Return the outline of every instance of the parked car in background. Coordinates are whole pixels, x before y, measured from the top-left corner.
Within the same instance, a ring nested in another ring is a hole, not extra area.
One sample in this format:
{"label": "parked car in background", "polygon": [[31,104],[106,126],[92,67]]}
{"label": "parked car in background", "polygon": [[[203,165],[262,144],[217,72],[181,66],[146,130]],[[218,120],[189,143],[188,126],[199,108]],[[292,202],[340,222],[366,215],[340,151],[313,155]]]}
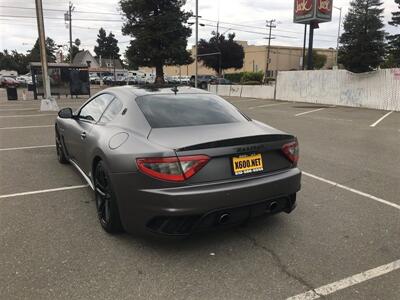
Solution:
{"label": "parked car in background", "polygon": [[26,85],[33,81],[32,80],[31,76],[25,75],[21,75],[16,78],[17,82],[21,85]]}
{"label": "parked car in background", "polygon": [[104,76],[103,79],[103,83],[106,85],[113,85],[114,83],[114,76]]}
{"label": "parked car in background", "polygon": [[99,84],[100,82],[100,77],[97,75],[90,75],[89,78],[91,84]]}
{"label": "parked car in background", "polygon": [[154,84],[155,82],[155,77],[156,79],[155,75],[151,74],[152,75],[147,76],[145,82],[147,84]]}
{"label": "parked car in background", "polygon": [[126,76],[124,79],[124,83],[127,85],[132,85],[137,84],[137,76],[129,75],[130,76]]}
{"label": "parked car in background", "polygon": [[223,85],[232,85],[232,82],[230,80],[223,78],[215,78],[210,81],[210,84]]}
{"label": "parked car in background", "polygon": [[11,87],[17,87],[19,86],[19,82],[15,79],[11,77],[6,76],[2,76],[0,79],[0,87],[6,88]]}
{"label": "parked car in background", "polygon": [[181,76],[180,79],[179,78],[181,84],[189,85],[190,83],[190,76]]}
{"label": "parked car in background", "polygon": [[146,75],[142,74],[141,74],[137,76],[137,83],[140,84],[145,84],[146,82]]}
{"label": "parked car in background", "polygon": [[[209,75],[198,75],[197,81],[198,83],[198,87],[202,89],[207,89],[207,87],[211,80],[215,79],[216,77],[217,76]],[[190,84],[191,86],[195,86],[195,77],[193,74],[190,79]]]}
{"label": "parked car in background", "polygon": [[190,76],[168,76],[167,79],[168,79],[167,82],[172,84],[176,84],[189,85],[190,83]]}

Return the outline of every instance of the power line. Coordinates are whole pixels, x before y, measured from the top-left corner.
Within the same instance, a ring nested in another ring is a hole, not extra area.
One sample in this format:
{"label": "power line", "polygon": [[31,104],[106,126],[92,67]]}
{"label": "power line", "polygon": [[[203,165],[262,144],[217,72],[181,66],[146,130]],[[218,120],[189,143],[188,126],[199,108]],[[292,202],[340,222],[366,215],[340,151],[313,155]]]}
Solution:
{"label": "power line", "polygon": [[[105,15],[122,16],[121,14],[115,13],[100,12],[90,11],[83,11],[77,10],[73,13],[90,14]],[[221,22],[219,23],[230,25],[237,26],[245,28],[261,29],[265,29],[263,27],[259,26],[248,25],[236,23],[219,21]],[[25,10],[35,10],[35,8],[28,7],[12,6],[0,5],[0,8],[20,9]],[[301,32],[289,30],[279,29],[277,29],[274,31],[291,33],[298,34],[302,34]],[[59,12],[65,12],[65,10],[59,9],[44,9],[44,11]],[[101,19],[77,19],[75,20],[84,21],[104,21]],[[202,20],[215,23],[219,22],[217,20],[207,19],[203,18]],[[123,22],[123,20],[107,20],[107,22]],[[320,34],[327,36],[336,37],[335,35],[325,34]],[[50,17],[45,17],[46,19],[50,19]],[[290,37],[286,36],[284,36],[288,38]]]}
{"label": "power line", "polygon": [[[111,22],[123,22],[123,20],[102,19],[92,19],[76,18],[75,21],[92,21]],[[20,18],[27,19],[34,19],[37,17],[31,16],[12,15],[2,15],[1,13],[0,17]],[[60,17],[43,17],[46,19],[60,20],[64,20],[64,18]],[[66,10],[62,11],[65,12],[65,11]]]}
{"label": "power line", "polygon": [[[121,16],[121,14],[115,13],[100,12],[86,11],[80,11],[78,10],[73,12],[76,12],[74,13],[91,14],[108,15],[112,15]],[[20,9],[25,10],[35,10],[35,8],[28,7],[24,7],[10,6],[0,5],[0,8]],[[59,9],[43,9],[44,11],[57,12],[65,12],[65,10]]]}
{"label": "power line", "polygon": [[[225,27],[220,25],[219,27],[225,29],[231,29],[232,31],[236,31],[254,34],[265,36],[267,35],[266,33],[255,31],[246,30],[235,28]],[[278,37],[286,39],[293,39],[300,40],[303,38],[298,37],[282,35],[277,34],[273,34],[274,37]],[[205,26],[208,27],[216,27],[216,25],[204,23]],[[331,40],[315,39],[317,41],[327,42],[331,42]]]}
{"label": "power line", "polygon": [[[260,26],[256,26],[240,24],[236,23],[226,22],[219,21],[221,23],[224,24],[236,26],[243,27],[258,29],[265,29],[265,28]],[[290,33],[299,34],[303,35],[303,33],[301,32],[289,30],[279,29],[275,29],[275,31],[285,32]],[[214,20],[202,18],[202,20],[210,22],[219,22],[215,20]],[[326,34],[320,34],[323,35],[335,37],[336,37],[336,35]]]}

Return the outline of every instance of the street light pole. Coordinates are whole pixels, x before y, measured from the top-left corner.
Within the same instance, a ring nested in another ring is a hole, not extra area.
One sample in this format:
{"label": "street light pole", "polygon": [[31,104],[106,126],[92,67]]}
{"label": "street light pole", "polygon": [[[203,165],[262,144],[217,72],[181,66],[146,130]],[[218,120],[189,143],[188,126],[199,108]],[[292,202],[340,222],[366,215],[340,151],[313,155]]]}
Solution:
{"label": "street light pole", "polygon": [[338,66],[338,61],[339,45],[340,35],[342,19],[342,7],[335,7],[334,5],[334,8],[339,10],[340,11],[339,18],[338,34],[337,39],[336,56],[336,66]]}
{"label": "street light pole", "polygon": [[42,78],[44,94],[44,97],[41,102],[41,111],[50,110],[58,110],[57,102],[51,99],[51,95],[50,84],[48,73],[47,55],[46,50],[46,42],[44,26],[43,9],[42,4],[42,0],[35,0],[36,8],[36,12],[38,29],[40,52],[41,63],[42,69]]}
{"label": "street light pole", "polygon": [[199,23],[199,19],[198,0],[196,0],[196,6],[195,11],[196,15],[195,36],[195,75],[195,88],[199,87],[198,86],[198,35]]}
{"label": "street light pole", "polygon": [[70,42],[69,40],[70,46],[70,62],[72,65],[73,57],[73,51],[72,46],[73,48],[72,41],[72,12],[74,8],[73,9],[73,5],[70,1],[69,4],[69,36]]}

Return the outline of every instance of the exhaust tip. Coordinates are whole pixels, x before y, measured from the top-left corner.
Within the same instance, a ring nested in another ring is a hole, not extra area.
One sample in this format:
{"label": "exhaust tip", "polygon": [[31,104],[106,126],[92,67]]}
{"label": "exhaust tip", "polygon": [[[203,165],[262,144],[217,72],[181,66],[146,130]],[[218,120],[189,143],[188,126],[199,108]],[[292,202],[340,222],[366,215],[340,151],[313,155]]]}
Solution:
{"label": "exhaust tip", "polygon": [[230,214],[221,214],[218,220],[219,225],[220,224],[225,224],[229,221],[230,217]]}
{"label": "exhaust tip", "polygon": [[274,201],[270,203],[269,206],[269,211],[272,212],[276,211],[276,210],[278,207],[278,203]]}

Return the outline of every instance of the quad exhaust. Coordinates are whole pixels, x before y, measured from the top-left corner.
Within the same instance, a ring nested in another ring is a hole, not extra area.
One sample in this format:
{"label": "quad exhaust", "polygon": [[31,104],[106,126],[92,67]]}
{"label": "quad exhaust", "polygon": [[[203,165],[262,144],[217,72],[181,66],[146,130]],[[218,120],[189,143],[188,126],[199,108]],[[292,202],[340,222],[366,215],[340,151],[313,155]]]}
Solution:
{"label": "quad exhaust", "polygon": [[220,215],[218,220],[218,224],[222,225],[228,223],[230,219],[230,214],[226,213]]}
{"label": "quad exhaust", "polygon": [[278,203],[275,201],[274,201],[270,203],[268,207],[268,211],[272,213],[276,211],[278,207]]}

